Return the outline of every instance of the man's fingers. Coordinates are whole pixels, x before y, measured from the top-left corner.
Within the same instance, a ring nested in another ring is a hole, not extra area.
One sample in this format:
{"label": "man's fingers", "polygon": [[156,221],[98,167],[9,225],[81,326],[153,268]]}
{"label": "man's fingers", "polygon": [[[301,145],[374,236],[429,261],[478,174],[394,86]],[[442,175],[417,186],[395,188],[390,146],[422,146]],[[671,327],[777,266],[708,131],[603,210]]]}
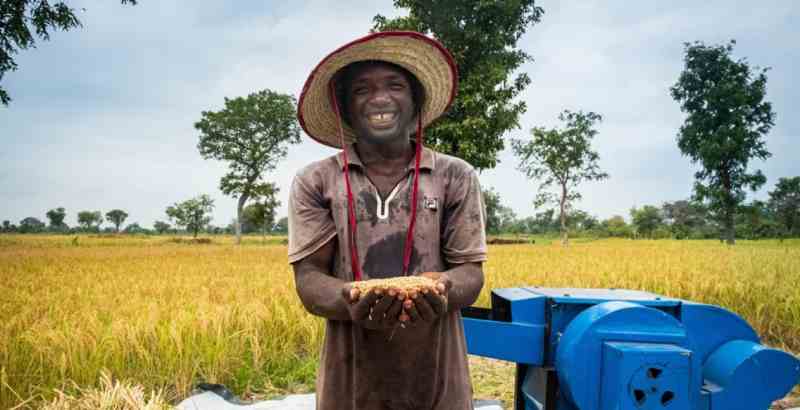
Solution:
{"label": "man's fingers", "polygon": [[425,295],[425,299],[429,304],[431,308],[437,317],[438,316],[444,314],[446,310],[446,297],[432,292]]}
{"label": "man's fingers", "polygon": [[346,284],[342,286],[341,291],[342,296],[345,300],[349,302],[353,302],[353,300],[351,297],[351,293],[355,288],[348,284]]}
{"label": "man's fingers", "polygon": [[387,294],[380,297],[374,304],[372,310],[373,320],[381,320],[386,313],[389,308],[396,299],[396,296],[390,296]]}
{"label": "man's fingers", "polygon": [[384,325],[388,326],[392,326],[399,320],[399,316],[402,310],[403,302],[395,298],[385,313],[383,317],[383,321]]}
{"label": "man's fingers", "polygon": [[431,321],[436,318],[436,314],[432,308],[428,300],[429,295],[434,296],[433,292],[428,292],[425,296],[421,296],[415,299],[414,302],[415,307],[421,320],[426,321]]}
{"label": "man's fingers", "polygon": [[410,317],[404,310],[399,316],[398,320],[403,323],[407,323],[410,321]]}
{"label": "man's fingers", "polygon": [[353,315],[352,319],[357,320],[363,320],[367,319],[370,314],[370,310],[375,303],[379,296],[372,292],[366,292],[355,304],[352,308]]}
{"label": "man's fingers", "polygon": [[412,323],[415,323],[421,320],[420,315],[415,305],[415,302],[408,298],[404,303],[403,308],[404,306],[404,313],[408,316],[408,320]]}

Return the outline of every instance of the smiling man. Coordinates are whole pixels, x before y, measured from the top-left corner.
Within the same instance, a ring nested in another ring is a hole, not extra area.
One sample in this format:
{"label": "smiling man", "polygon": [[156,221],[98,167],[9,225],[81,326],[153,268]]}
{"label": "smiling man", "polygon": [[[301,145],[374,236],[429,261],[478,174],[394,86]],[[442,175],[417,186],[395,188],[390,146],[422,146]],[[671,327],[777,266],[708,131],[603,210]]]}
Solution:
{"label": "smiling man", "polygon": [[[447,110],[455,94],[458,76],[452,57],[441,44],[421,34],[409,32],[387,32],[358,39],[329,54],[311,73],[300,97],[298,117],[307,134],[323,144],[342,149],[341,153],[305,167],[294,178],[289,201],[289,260],[294,269],[297,292],[308,312],[326,318],[326,332],[317,384],[317,408],[324,410],[472,410],[472,395],[460,309],[475,302],[483,284],[482,262],[486,260],[483,208],[477,174],[468,163],[422,146],[424,128]],[[435,280],[435,285],[411,295],[390,287],[360,294],[351,286],[354,281],[421,274]]]}

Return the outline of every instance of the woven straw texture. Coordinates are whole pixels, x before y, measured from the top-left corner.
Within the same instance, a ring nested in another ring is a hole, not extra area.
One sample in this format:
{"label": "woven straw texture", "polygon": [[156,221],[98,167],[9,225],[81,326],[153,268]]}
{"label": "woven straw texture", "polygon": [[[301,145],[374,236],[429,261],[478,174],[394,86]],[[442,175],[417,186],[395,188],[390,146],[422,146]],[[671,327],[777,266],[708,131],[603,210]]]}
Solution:
{"label": "woven straw texture", "polygon": [[[423,106],[423,126],[426,126],[445,112],[452,100],[457,80],[454,64],[451,57],[433,40],[418,34],[400,35],[381,36],[372,35],[368,40],[362,41],[358,40],[336,51],[323,60],[311,74],[304,87],[299,109],[300,121],[307,134],[319,142],[332,147],[341,148],[337,120],[330,96],[330,80],[339,70],[352,63],[360,61],[373,60],[387,61],[403,67],[417,77],[425,91],[425,102]],[[345,144],[350,144],[356,141],[355,132],[342,121]]]}

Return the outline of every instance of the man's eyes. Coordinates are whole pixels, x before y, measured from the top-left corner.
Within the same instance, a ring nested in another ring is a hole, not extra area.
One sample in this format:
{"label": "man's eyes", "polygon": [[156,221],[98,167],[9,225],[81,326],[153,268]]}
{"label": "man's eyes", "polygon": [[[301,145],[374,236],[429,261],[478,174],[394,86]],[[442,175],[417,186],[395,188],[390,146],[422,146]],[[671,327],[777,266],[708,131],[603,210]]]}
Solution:
{"label": "man's eyes", "polygon": [[[366,86],[360,86],[352,88],[352,94],[357,95],[364,95],[370,92],[370,87]],[[400,82],[390,83],[388,86],[389,89],[393,91],[404,91],[407,87],[406,85]]]}

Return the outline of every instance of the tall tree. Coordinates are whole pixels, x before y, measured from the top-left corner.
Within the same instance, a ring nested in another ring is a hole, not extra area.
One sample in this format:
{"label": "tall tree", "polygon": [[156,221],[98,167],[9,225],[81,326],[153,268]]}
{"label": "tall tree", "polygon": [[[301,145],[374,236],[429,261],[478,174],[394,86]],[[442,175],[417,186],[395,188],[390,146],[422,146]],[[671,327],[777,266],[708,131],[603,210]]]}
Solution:
{"label": "tall tree", "polygon": [[584,231],[593,229],[599,226],[600,222],[598,219],[587,212],[582,210],[576,209],[570,213],[567,222],[568,225],[571,229],[582,230]]}
{"label": "tall tree", "polygon": [[274,169],[279,161],[286,156],[289,144],[300,143],[300,131],[296,119],[296,99],[292,96],[267,90],[263,90],[246,96],[232,99],[225,98],[225,108],[217,112],[205,111],[201,113],[202,119],[193,125],[200,132],[198,148],[204,159],[214,159],[229,162],[229,172],[221,178],[220,189],[224,194],[238,197],[237,208],[237,219],[235,225],[237,245],[241,240],[241,229],[242,211],[248,199],[270,189],[269,184],[263,180],[264,174]]}
{"label": "tall tree", "polygon": [[80,211],[77,216],[79,225],[86,231],[94,231],[99,230],[99,228],[102,223],[103,219],[101,211]]}
{"label": "tall tree", "polygon": [[509,219],[514,219],[515,216],[512,210],[501,203],[501,196],[492,188],[482,190],[484,204],[486,215],[486,224],[485,229],[487,234],[493,234],[495,235],[503,232],[504,228],[508,228],[508,226],[512,221]]}
{"label": "tall tree", "polygon": [[765,201],[754,200],[747,204],[740,205],[737,212],[735,224],[737,236],[748,239],[759,239],[778,236],[780,232],[775,216]]}
{"label": "tall tree", "polygon": [[273,232],[277,233],[284,234],[288,233],[288,217],[281,217],[276,223],[274,227]]}
{"label": "tall tree", "polygon": [[683,154],[689,157],[692,163],[700,163],[701,169],[695,173],[694,197],[701,201],[707,201],[711,210],[720,215],[724,230],[723,236],[730,245],[735,243],[734,219],[737,208],[745,199],[745,187],[755,191],[765,183],[766,179],[760,170],[748,172],[748,162],[754,158],[764,160],[770,157],[764,138],[774,124],[774,114],[771,104],[765,100],[768,68],[751,68],[745,59],[734,60],[731,56],[735,40],[725,45],[707,46],[701,42],[685,43],[685,67],[678,80],[671,88],[672,97],[681,104],[681,110],[686,113],[687,117],[678,134],[678,146]]}
{"label": "tall tree", "polygon": [[[17,70],[17,65],[12,56],[22,50],[35,47],[36,36],[45,41],[49,40],[51,30],[61,30],[66,31],[83,25],[75,14],[75,10],[69,7],[65,2],[59,1],[52,4],[46,0],[16,0],[12,1],[0,1],[0,80],[1,82],[6,72]],[[0,103],[8,105],[11,99],[6,91],[0,86]],[[121,0],[122,4],[136,4],[136,0]]]}
{"label": "tall tree", "polygon": [[664,222],[668,224],[673,236],[677,239],[685,239],[698,234],[698,230],[703,229],[707,224],[707,212],[705,208],[702,204],[695,201],[681,200],[671,202],[665,202],[662,206],[662,214],[664,218]]}
{"label": "tall tree", "polygon": [[768,204],[780,224],[783,235],[796,235],[800,234],[800,176],[789,178],[780,178],[776,184],[774,190],[768,193],[770,198]]}
{"label": "tall tree", "polygon": [[[518,169],[526,174],[528,178],[540,181],[539,188],[534,204],[538,208],[548,204],[555,204],[559,205],[562,245],[568,245],[567,217],[573,203],[583,197],[577,190],[578,185],[585,181],[596,181],[608,178],[608,174],[601,171],[598,164],[599,154],[591,148],[592,140],[597,133],[593,126],[603,118],[594,112],[585,113],[581,111],[575,112],[564,110],[558,117],[565,125],[564,129],[546,129],[538,126],[532,130],[532,140],[526,142],[522,140],[512,140],[512,148],[519,161]],[[557,194],[548,190],[556,187]]]}
{"label": "tall tree", "polygon": [[106,220],[111,223],[114,224],[116,233],[119,233],[119,229],[129,215],[123,210],[119,209],[113,209],[105,214]]}
{"label": "tall tree", "polygon": [[171,225],[168,223],[161,221],[155,221],[153,226],[155,231],[159,234],[163,234],[171,229]]}
{"label": "tall tree", "polygon": [[636,227],[636,233],[641,237],[652,238],[654,232],[659,226],[663,225],[664,221],[663,215],[657,207],[650,205],[645,205],[641,208],[634,207],[630,211],[633,225]]}
{"label": "tall tree", "polygon": [[[148,231],[142,227],[136,222],[135,222],[131,224],[130,224],[125,227],[124,232],[127,234],[138,234],[145,233]],[[116,231],[119,231],[118,227]]]}
{"label": "tall tree", "polygon": [[519,116],[526,111],[525,102],[514,100],[531,81],[527,74],[518,70],[524,63],[532,60],[531,56],[516,47],[516,43],[531,25],[539,22],[544,12],[533,0],[497,1],[474,0],[394,0],[394,7],[408,10],[407,16],[390,19],[380,15],[375,16],[373,31],[412,30],[433,35],[452,53],[458,66],[460,87],[452,108],[432,126],[425,131],[425,143],[440,151],[460,157],[480,170],[496,167],[497,155],[504,147],[504,133],[519,127]]}
{"label": "tall tree", "polygon": [[531,233],[548,233],[560,231],[560,227],[559,223],[554,216],[555,214],[555,209],[551,208],[535,213],[530,227]]}
{"label": "tall tree", "polygon": [[275,223],[276,210],[281,204],[277,197],[279,190],[274,184],[269,183],[266,189],[261,190],[253,203],[245,207],[243,211],[243,221],[254,230],[260,230],[263,236],[269,231],[271,231]]}
{"label": "tall tree", "polygon": [[174,221],[177,226],[185,227],[187,231],[193,232],[193,237],[197,237],[199,231],[208,226],[212,218],[210,214],[213,210],[214,206],[214,202],[209,196],[205,194],[167,207],[166,212],[167,216]]}
{"label": "tall tree", "polygon": [[602,227],[607,231],[609,236],[614,237],[627,237],[631,236],[631,231],[630,227],[621,215],[615,215],[601,223]]}
{"label": "tall tree", "polygon": [[2,232],[7,233],[17,232],[17,227],[14,225],[8,220],[4,220],[2,223]]}
{"label": "tall tree", "polygon": [[68,229],[67,225],[63,222],[66,216],[65,208],[61,207],[57,207],[59,208],[52,209],[47,212],[46,215],[49,220],[49,226],[52,231],[62,232]]}
{"label": "tall tree", "polygon": [[26,217],[20,221],[19,226],[19,232],[24,233],[38,233],[44,230],[46,225],[38,219],[34,217]]}

